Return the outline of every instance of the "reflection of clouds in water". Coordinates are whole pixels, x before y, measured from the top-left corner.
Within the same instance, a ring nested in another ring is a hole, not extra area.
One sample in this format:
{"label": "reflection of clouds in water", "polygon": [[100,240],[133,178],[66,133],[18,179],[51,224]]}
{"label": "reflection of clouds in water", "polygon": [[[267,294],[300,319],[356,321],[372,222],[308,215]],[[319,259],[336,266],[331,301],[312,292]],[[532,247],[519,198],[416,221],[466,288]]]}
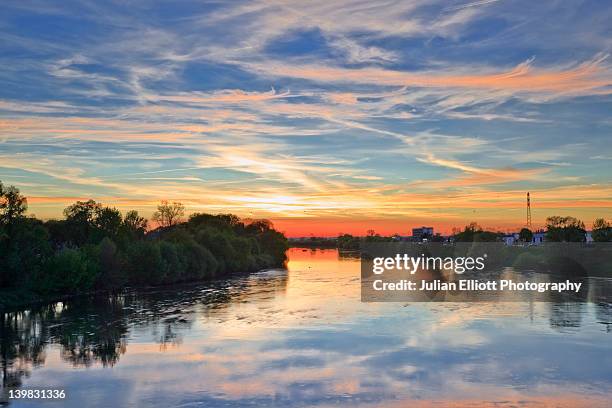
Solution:
{"label": "reflection of clouds in water", "polygon": [[[135,406],[225,406],[229,405],[302,406],[352,405],[379,406],[433,406],[433,400],[450,407],[453,400],[482,407],[481,401],[506,401],[536,405],[588,401],[596,407],[610,385],[612,377],[609,340],[601,321],[607,317],[598,303],[571,309],[581,318],[568,319],[566,305],[542,303],[360,303],[359,260],[339,258],[336,251],[290,251],[289,271],[268,271],[189,289],[174,297],[166,289],[148,296],[122,299],[121,308],[106,317],[88,321],[98,324],[114,322],[125,329],[116,333],[128,344],[111,371],[103,368],[99,361],[94,360],[89,371],[73,370],[55,357],[57,346],[47,350],[49,364],[34,371],[26,387],[60,383],[73,392],[67,406],[103,406],[102,401]],[[570,333],[559,333],[552,322],[559,320],[579,322]],[[92,400],[75,390],[86,387],[107,397]],[[101,314],[97,309],[67,308],[74,311],[85,310]]]}

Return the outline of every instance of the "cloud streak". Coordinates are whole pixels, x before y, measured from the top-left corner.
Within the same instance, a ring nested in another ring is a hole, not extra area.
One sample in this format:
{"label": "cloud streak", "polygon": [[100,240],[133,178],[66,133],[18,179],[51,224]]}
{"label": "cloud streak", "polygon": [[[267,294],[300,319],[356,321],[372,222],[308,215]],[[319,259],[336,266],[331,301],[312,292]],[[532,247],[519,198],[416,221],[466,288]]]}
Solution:
{"label": "cloud streak", "polygon": [[608,34],[610,11],[597,5],[581,9],[551,4],[479,1],[448,6],[447,2],[389,1],[374,4],[363,0],[295,2],[267,1],[221,3],[205,9],[188,1],[172,12],[159,5],[133,8],[107,3],[33,8],[26,4],[9,4],[0,19],[0,172],[3,182],[19,184],[30,197],[32,211],[54,218],[75,197],[93,197],[125,209],[132,204],[149,215],[159,198],[184,200],[190,211],[232,212],[249,217],[269,217],[279,220],[307,220],[321,226],[320,220],[384,221],[388,228],[406,222],[425,223],[433,218],[448,225],[476,220],[504,226],[521,222],[524,191],[534,192],[534,205],[590,219],[612,208],[608,163],[600,158],[610,157],[610,94],[612,78],[608,55],[611,45]]}

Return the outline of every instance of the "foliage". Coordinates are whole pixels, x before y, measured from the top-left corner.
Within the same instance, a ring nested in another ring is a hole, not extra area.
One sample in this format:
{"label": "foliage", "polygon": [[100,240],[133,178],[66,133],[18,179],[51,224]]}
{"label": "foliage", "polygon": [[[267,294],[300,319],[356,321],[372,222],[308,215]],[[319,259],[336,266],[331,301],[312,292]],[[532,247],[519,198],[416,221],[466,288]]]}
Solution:
{"label": "foliage", "polygon": [[360,243],[359,238],[349,234],[342,234],[337,238],[338,246],[339,249],[351,250],[355,250],[359,249],[360,245]]}
{"label": "foliage", "polygon": [[338,239],[334,238],[322,237],[317,237],[311,236],[313,237],[294,239],[290,241],[290,245],[294,247],[298,247],[305,248],[303,247],[316,248],[338,248]]}
{"label": "foliage", "polygon": [[134,211],[129,211],[123,216],[117,209],[105,206],[93,200],[78,201],[64,210],[65,219],[43,222],[37,219],[23,217],[26,201],[13,186],[6,188],[0,183],[2,198],[0,206],[0,289],[15,292],[28,291],[43,295],[60,295],[84,292],[92,289],[113,290],[129,285],[135,286],[167,284],[205,279],[233,272],[243,272],[282,266],[286,260],[287,241],[283,234],[275,230],[271,222],[266,220],[244,221],[232,214],[194,214],[185,222],[179,222],[185,213],[182,203],[163,203],[158,207],[158,221],[162,226],[155,230],[147,232],[147,220]]}
{"label": "foliage", "polygon": [[119,251],[116,244],[109,238],[105,237],[96,248],[96,253],[99,265],[100,272],[98,286],[107,289],[112,289],[120,287],[126,283],[126,278],[122,272],[125,262],[122,255]]}
{"label": "foliage", "polygon": [[551,216],[546,219],[546,224],[547,230],[546,237],[547,241],[556,242],[583,242],[586,240],[585,236],[586,230],[583,222],[571,216]]}
{"label": "foliage", "polygon": [[5,187],[0,181],[0,225],[6,225],[11,223],[14,219],[22,217],[27,209],[27,199],[19,193],[19,190],[13,186]]}
{"label": "foliage", "polygon": [[49,240],[49,236],[41,221],[30,218],[16,218],[9,224],[0,227],[0,287],[17,287],[26,285],[39,273],[44,260],[52,254],[52,250]]}
{"label": "foliage", "polygon": [[604,219],[603,218],[599,218],[594,221],[592,228],[592,237],[595,242],[612,242],[612,224]]}
{"label": "foliage", "polygon": [[465,226],[464,230],[455,234],[454,237],[455,242],[497,242],[500,238],[500,234],[494,232],[488,231],[484,231],[477,223],[473,222],[466,226]]}
{"label": "foliage", "polygon": [[90,290],[93,286],[98,274],[98,265],[84,250],[66,248],[47,259],[43,266],[42,271],[35,281],[35,289],[42,294],[55,293],[67,293],[84,292]]}
{"label": "foliage", "polygon": [[519,239],[524,242],[531,242],[533,238],[533,233],[530,229],[526,228],[522,228],[519,233]]}
{"label": "foliage", "polygon": [[132,210],[127,212],[123,220],[123,222],[120,228],[122,232],[126,235],[128,239],[133,240],[138,239],[144,237],[147,230],[147,226],[148,222],[144,217],[140,217],[137,211]]}

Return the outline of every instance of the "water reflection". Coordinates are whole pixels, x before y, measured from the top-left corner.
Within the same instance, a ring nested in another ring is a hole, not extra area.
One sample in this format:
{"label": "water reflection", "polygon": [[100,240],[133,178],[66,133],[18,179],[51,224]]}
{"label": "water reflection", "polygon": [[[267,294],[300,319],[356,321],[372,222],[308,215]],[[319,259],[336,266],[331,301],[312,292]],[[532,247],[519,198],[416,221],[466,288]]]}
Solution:
{"label": "water reflection", "polygon": [[[457,405],[484,406],[494,402],[505,405],[605,406],[612,385],[611,306],[612,281],[602,278],[588,279],[588,296],[581,303],[560,298],[550,303],[528,302],[496,303],[360,303],[359,258],[332,250],[292,250],[288,271],[269,271],[201,285],[88,299],[78,299],[0,315],[0,349],[2,368],[2,400],[6,402],[8,389],[65,388],[69,398],[59,406],[272,406],[375,405],[426,406],[457,401]],[[12,401],[13,406],[38,406],[37,402]]]}

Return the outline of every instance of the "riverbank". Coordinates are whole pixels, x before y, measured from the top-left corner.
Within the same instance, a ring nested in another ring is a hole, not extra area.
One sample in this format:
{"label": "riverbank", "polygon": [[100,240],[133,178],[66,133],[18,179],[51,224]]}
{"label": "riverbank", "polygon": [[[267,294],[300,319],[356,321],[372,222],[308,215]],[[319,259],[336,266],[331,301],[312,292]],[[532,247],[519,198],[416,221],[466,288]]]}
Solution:
{"label": "riverbank", "polygon": [[115,208],[105,206],[92,200],[77,202],[64,210],[65,220],[41,220],[23,215],[26,210],[25,200],[16,188],[10,187],[14,198],[9,215],[0,219],[0,305],[10,306],[95,292],[116,292],[128,287],[144,287],[202,281],[239,272],[254,272],[262,269],[282,267],[286,260],[287,238],[267,220],[243,220],[232,214],[192,214],[187,221],[182,222],[183,204],[162,202],[153,218],[160,226],[150,231],[148,222],[135,211],[129,211],[124,215]]}

